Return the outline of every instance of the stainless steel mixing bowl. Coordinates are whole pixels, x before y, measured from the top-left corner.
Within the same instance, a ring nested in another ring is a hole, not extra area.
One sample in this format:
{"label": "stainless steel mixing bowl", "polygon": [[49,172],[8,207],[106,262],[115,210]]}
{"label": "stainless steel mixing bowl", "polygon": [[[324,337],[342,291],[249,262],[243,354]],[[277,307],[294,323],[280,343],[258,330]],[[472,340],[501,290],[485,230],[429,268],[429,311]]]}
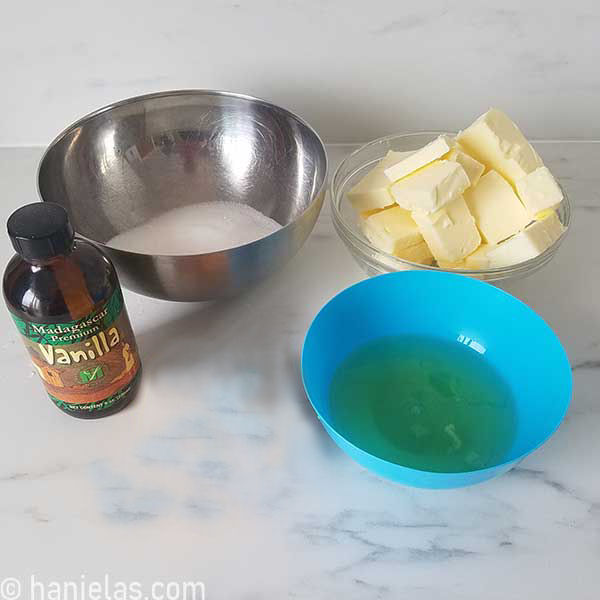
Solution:
{"label": "stainless steel mixing bowl", "polygon": [[[142,294],[170,300],[187,301],[207,300],[239,293],[279,269],[296,253],[311,232],[322,206],[327,167],[326,153],[322,142],[310,126],[289,111],[264,101],[244,95],[208,90],[183,90],[158,93],[132,98],[103,108],[81,119],[69,127],[52,142],[41,161],[38,174],[38,186],[42,200],[59,203],[67,209],[77,233],[100,245],[112,258],[126,287]],[[283,228],[255,242],[220,252],[180,256],[152,255],[118,250],[105,244],[113,237],[173,208],[214,200],[236,201],[247,204],[280,223]]]}

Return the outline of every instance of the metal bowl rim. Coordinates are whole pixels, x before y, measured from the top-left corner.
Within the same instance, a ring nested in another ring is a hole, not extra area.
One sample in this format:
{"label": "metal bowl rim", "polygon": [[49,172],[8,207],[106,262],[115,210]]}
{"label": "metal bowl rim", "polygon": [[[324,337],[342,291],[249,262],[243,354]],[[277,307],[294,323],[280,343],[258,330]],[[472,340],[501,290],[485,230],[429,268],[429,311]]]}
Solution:
{"label": "metal bowl rim", "polygon": [[226,97],[255,102],[281,111],[294,119],[308,129],[318,142],[322,151],[324,160],[324,171],[318,190],[313,194],[308,205],[294,220],[268,235],[248,243],[218,251],[207,253],[165,255],[141,253],[112,247],[103,242],[88,237],[77,232],[78,237],[110,250],[143,257],[167,259],[189,259],[201,257],[210,257],[250,246],[269,238],[292,226],[299,220],[314,206],[315,202],[325,191],[328,181],[329,162],[324,142],[314,128],[305,120],[290,110],[268,101],[251,95],[223,90],[216,90],[205,88],[187,88],[148,93],[131,97],[108,104],[82,116],[62,130],[50,143],[44,151],[38,163],[36,174],[36,183],[38,195],[44,202],[40,187],[40,173],[46,158],[56,145],[76,128],[102,114],[121,107],[141,101],[158,98],[184,96],[209,96]]}

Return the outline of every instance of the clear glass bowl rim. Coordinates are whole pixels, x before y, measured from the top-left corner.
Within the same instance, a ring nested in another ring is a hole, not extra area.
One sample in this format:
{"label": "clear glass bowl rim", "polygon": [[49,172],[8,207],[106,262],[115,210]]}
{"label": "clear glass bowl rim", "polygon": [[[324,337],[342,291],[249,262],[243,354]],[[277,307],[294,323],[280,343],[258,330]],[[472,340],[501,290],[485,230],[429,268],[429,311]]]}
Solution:
{"label": "clear glass bowl rim", "polygon": [[[500,279],[526,274],[531,271],[535,271],[551,259],[566,236],[570,227],[572,207],[569,199],[562,186],[564,218],[561,220],[565,230],[558,239],[539,255],[526,261],[505,267],[500,267],[485,269],[448,269],[431,265],[425,265],[405,260],[383,252],[358,235],[342,216],[340,209],[341,203],[344,199],[347,181],[359,170],[370,164],[374,165],[375,161],[363,164],[344,177],[342,181],[338,181],[347,167],[348,163],[369,148],[375,145],[397,140],[428,136],[434,137],[442,134],[454,136],[456,132],[436,131],[418,131],[410,133],[393,134],[375,139],[361,146],[343,159],[334,172],[329,185],[330,200],[334,225],[340,236],[348,243],[360,252],[361,257],[365,262],[374,264],[380,271],[406,270],[406,268],[465,274],[478,277],[489,276],[484,278],[489,280]],[[385,256],[385,262],[376,259],[377,254]]]}

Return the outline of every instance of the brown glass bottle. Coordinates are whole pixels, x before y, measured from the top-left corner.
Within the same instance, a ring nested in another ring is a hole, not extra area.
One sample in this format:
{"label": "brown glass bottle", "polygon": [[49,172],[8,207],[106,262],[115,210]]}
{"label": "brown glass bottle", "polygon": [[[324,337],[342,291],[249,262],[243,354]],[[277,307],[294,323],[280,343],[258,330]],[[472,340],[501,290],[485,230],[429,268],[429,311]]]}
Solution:
{"label": "brown glass bottle", "polygon": [[130,403],[136,392],[140,377],[141,364],[115,269],[109,259],[95,246],[89,242],[75,237],[66,212],[61,206],[50,203],[36,203],[19,208],[10,218],[7,225],[9,235],[17,253],[10,261],[4,273],[3,290],[6,304],[24,340],[34,365],[54,403],[66,413],[78,418],[98,418],[117,412]]}

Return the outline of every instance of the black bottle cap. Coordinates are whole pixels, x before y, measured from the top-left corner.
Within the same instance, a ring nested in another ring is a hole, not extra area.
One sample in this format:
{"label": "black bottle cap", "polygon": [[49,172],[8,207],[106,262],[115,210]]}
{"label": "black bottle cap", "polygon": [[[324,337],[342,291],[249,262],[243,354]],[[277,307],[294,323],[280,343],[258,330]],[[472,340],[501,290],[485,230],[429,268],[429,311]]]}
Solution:
{"label": "black bottle cap", "polygon": [[8,233],[14,248],[18,254],[27,260],[38,260],[47,259],[67,253],[73,245],[74,232],[65,209],[58,204],[46,202],[38,202],[21,207],[9,217],[7,224]]}

